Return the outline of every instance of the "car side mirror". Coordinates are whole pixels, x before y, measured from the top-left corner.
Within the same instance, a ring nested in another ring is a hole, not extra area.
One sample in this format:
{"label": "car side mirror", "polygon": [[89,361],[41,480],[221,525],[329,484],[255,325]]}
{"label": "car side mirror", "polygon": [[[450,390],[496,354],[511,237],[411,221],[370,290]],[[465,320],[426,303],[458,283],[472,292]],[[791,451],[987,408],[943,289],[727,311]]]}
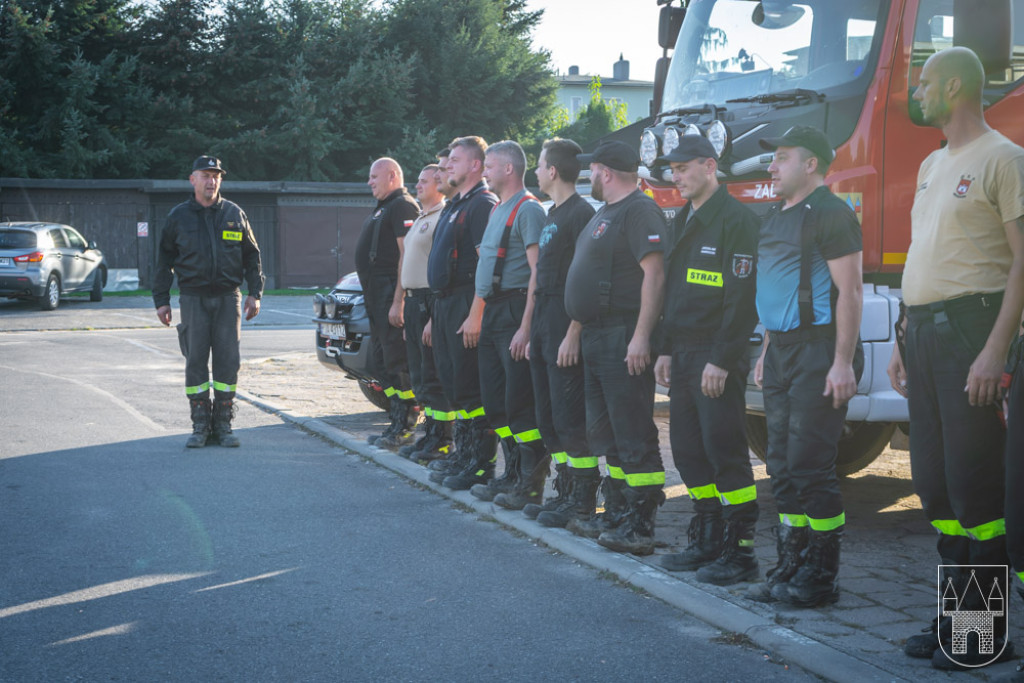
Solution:
{"label": "car side mirror", "polygon": [[98,245],[97,244],[94,240],[90,240],[88,243],[88,249],[92,250],[96,250],[98,249]]}

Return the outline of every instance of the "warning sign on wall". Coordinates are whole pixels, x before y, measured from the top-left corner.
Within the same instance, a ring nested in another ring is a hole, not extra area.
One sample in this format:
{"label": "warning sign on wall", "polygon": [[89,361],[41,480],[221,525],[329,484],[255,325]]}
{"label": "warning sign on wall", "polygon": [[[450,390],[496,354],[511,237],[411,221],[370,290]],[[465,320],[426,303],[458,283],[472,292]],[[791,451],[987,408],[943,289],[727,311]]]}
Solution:
{"label": "warning sign on wall", "polygon": [[148,222],[137,222],[137,237],[148,237]]}

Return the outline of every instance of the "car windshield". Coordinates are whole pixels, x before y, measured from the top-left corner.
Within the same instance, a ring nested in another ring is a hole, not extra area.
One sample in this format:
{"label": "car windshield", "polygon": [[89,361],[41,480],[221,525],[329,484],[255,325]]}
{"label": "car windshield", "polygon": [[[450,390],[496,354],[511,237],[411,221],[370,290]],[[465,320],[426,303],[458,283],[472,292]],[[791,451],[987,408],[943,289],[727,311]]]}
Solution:
{"label": "car windshield", "polygon": [[748,100],[777,101],[815,94],[854,80],[861,76],[876,47],[874,38],[884,0],[802,0],[798,2],[787,0],[691,0],[675,49],[666,83],[662,111],[668,112],[711,104],[727,107],[730,100]]}
{"label": "car windshield", "polygon": [[14,249],[35,248],[37,244],[36,234],[32,231],[22,230],[0,229],[0,248],[9,249]]}

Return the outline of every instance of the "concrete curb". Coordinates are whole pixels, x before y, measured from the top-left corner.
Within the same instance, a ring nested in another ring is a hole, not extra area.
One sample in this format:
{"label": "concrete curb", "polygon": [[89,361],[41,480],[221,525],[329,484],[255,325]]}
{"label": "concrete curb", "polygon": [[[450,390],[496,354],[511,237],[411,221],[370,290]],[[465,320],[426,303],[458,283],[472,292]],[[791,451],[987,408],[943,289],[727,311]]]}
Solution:
{"label": "concrete curb", "polygon": [[545,528],[518,512],[506,510],[480,500],[465,491],[453,491],[430,481],[426,469],[387,450],[373,446],[354,436],[317,418],[296,415],[264,399],[239,391],[237,396],[261,409],[359,454],[439,494],[474,510],[477,514],[492,519],[591,567],[612,574],[625,583],[645,591],[671,605],[717,628],[746,636],[759,647],[786,661],[831,681],[857,683],[868,681],[892,681],[905,680],[876,666],[784,627],[763,616],[649,566],[626,555],[608,551],[593,541],[578,537],[563,529]]}

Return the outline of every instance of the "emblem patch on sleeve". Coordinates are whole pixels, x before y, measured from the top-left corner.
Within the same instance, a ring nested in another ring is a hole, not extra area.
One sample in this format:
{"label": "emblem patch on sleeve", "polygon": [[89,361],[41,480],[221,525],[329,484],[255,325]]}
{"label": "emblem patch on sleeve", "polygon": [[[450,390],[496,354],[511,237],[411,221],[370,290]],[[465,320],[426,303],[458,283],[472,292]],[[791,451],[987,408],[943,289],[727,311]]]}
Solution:
{"label": "emblem patch on sleeve", "polygon": [[597,239],[601,238],[605,233],[607,229],[608,225],[608,221],[601,221],[594,229],[592,233],[592,238]]}
{"label": "emblem patch on sleeve", "polygon": [[749,277],[752,271],[753,265],[753,255],[734,254],[732,264],[732,270],[734,276],[741,279]]}

